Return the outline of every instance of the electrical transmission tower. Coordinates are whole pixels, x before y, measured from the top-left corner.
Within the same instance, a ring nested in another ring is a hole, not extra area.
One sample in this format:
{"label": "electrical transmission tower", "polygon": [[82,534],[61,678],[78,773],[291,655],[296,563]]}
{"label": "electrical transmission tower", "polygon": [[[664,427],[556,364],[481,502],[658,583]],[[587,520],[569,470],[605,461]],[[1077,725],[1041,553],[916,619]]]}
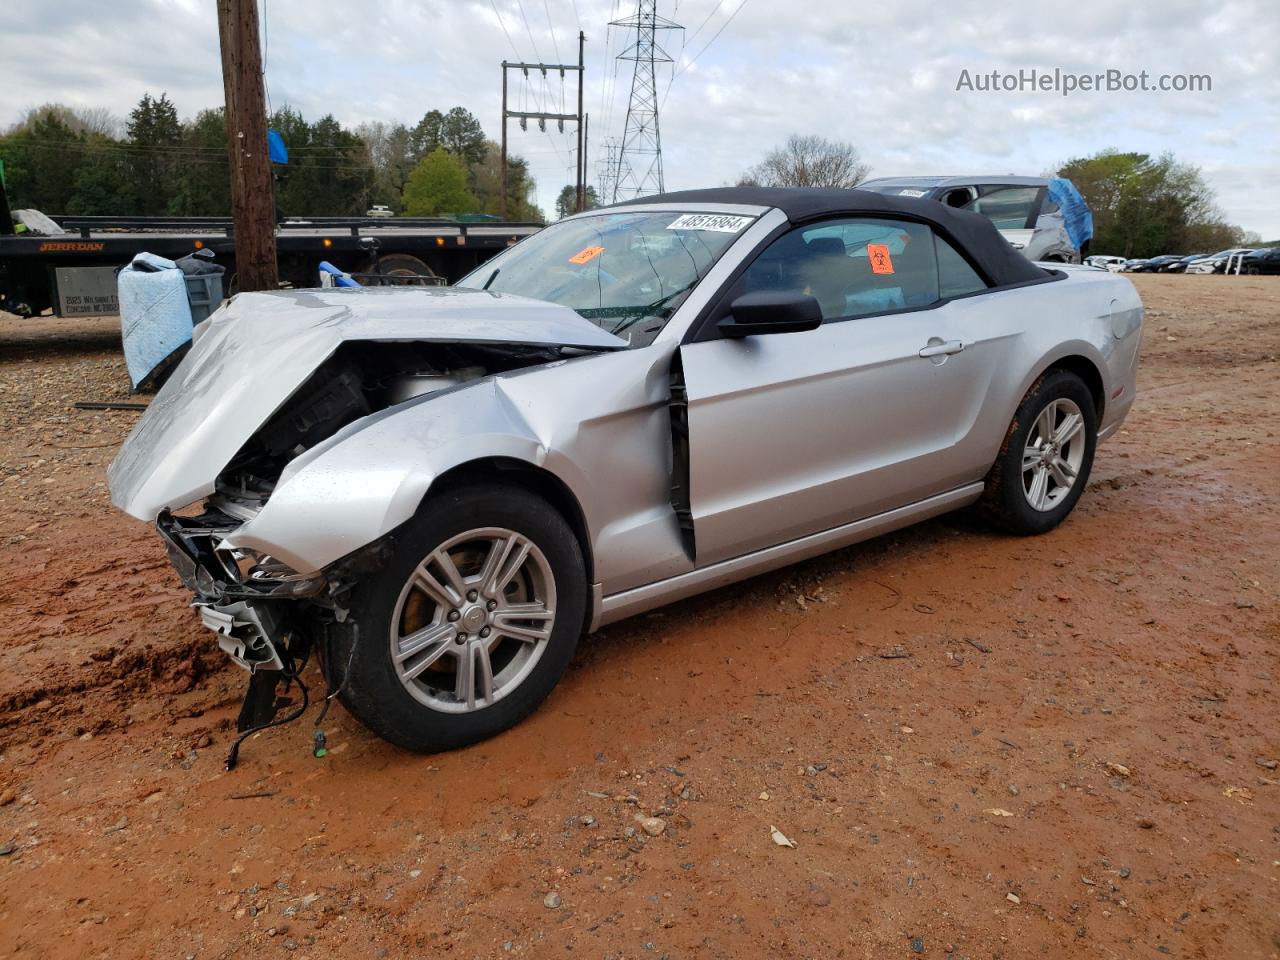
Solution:
{"label": "electrical transmission tower", "polygon": [[655,71],[657,63],[672,63],[671,59],[656,39],[658,31],[684,29],[680,25],[657,14],[657,0],[638,0],[636,13],[610,25],[635,31],[634,41],[618,56],[619,60],[633,61],[635,65],[628,110],[612,183],[611,201],[661,193],[664,188],[658,105]]}
{"label": "electrical transmission tower", "polygon": [[621,144],[618,138],[614,137],[604,138],[603,145],[604,157],[597,162],[597,175],[599,183],[599,197],[601,203],[608,203],[613,201],[616,182],[618,174],[618,162]]}

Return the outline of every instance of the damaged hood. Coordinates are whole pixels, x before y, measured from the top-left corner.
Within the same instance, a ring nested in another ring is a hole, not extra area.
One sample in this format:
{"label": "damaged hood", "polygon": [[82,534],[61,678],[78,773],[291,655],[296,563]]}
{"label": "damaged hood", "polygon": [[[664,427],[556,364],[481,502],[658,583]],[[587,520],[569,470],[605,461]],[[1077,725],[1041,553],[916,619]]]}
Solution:
{"label": "damaged hood", "polygon": [[213,492],[216,478],[242,446],[339,346],[346,341],[460,342],[574,347],[596,350],[623,350],[627,343],[584,319],[567,307],[517,296],[462,288],[383,288],[306,290],[240,294],[195,329],[192,348],[149,406],[107,471],[113,504],[137,518],[152,521],[162,510],[183,507]]}

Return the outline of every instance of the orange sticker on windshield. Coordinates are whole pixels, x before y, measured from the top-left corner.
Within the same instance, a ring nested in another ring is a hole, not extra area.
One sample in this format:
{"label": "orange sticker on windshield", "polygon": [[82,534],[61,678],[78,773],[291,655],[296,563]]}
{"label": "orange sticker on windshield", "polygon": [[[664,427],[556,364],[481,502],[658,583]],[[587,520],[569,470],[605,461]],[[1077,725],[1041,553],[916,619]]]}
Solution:
{"label": "orange sticker on windshield", "polygon": [[604,252],[604,247],[600,246],[588,246],[578,253],[569,258],[569,263],[577,265],[582,265],[589,262]]}
{"label": "orange sticker on windshield", "polygon": [[872,272],[881,275],[891,275],[895,273],[888,245],[869,243],[866,248]]}

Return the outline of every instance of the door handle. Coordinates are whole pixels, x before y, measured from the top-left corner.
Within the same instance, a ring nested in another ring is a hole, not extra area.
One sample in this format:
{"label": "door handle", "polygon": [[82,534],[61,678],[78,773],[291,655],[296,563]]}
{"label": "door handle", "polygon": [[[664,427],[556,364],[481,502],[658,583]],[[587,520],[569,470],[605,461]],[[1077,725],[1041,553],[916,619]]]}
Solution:
{"label": "door handle", "polygon": [[919,356],[923,358],[929,358],[958,353],[965,348],[964,342],[957,340],[943,342],[934,337],[930,343],[919,351]]}

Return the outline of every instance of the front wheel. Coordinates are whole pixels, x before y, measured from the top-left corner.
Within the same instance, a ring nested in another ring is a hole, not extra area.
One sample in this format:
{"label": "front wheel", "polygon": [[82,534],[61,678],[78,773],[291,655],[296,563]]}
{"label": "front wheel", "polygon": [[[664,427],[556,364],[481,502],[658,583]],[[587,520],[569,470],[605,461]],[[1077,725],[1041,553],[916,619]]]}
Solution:
{"label": "front wheel", "polygon": [[584,621],[587,586],[582,554],[571,528],[551,505],[521,488],[482,484],[429,497],[421,513],[397,534],[390,561],[374,576],[353,590],[351,614],[358,631],[344,631],[331,654],[333,668],[351,664],[342,697],[350,711],[376,734],[397,745],[420,752],[454,749],[491,737],[523,719],[546,698],[570,662]]}
{"label": "front wheel", "polygon": [[1008,430],[1001,452],[987,477],[980,508],[991,521],[1008,532],[1023,535],[1043,534],[1059,525],[1073,509],[1088,480],[1097,440],[1097,416],[1091,392],[1078,376],[1065,370],[1051,370],[1040,378],[1025,395]]}

